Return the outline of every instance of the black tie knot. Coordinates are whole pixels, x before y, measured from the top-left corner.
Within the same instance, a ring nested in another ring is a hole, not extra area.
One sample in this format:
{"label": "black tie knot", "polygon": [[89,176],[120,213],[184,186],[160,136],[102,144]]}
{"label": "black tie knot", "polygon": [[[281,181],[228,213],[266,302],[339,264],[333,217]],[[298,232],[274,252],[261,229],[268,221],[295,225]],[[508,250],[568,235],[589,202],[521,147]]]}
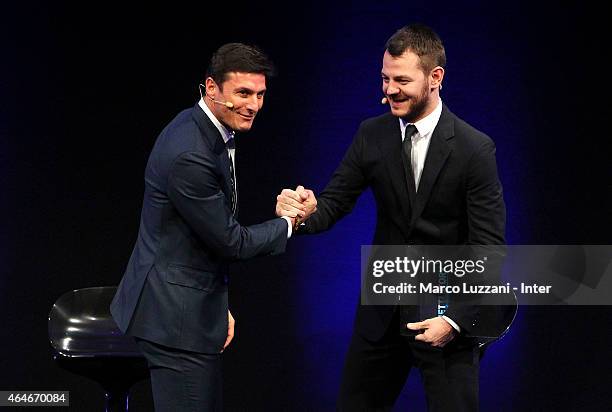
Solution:
{"label": "black tie knot", "polygon": [[412,142],[411,137],[417,132],[417,128],[414,124],[410,124],[406,126],[406,127],[404,135],[403,146],[404,151],[410,163],[411,156],[412,144]]}
{"label": "black tie knot", "polygon": [[235,149],[235,140],[234,138],[230,138],[226,143],[226,147],[229,149]]}
{"label": "black tie knot", "polygon": [[416,132],[417,134],[417,129],[415,125],[414,124],[410,124],[408,125],[407,125],[405,130],[404,139],[408,139],[412,137]]}

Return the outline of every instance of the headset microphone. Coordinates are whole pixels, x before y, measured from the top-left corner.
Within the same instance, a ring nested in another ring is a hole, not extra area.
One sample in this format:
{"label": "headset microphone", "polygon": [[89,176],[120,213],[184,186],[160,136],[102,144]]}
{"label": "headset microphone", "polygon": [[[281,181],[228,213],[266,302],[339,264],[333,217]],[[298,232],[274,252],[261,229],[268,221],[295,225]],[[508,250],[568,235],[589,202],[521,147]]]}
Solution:
{"label": "headset microphone", "polygon": [[388,102],[388,101],[387,97],[383,97],[381,101],[381,104],[387,104]]}
{"label": "headset microphone", "polygon": [[203,94],[205,95],[202,94],[202,87],[204,87],[204,85],[200,84],[198,85],[201,97],[202,97],[203,100],[204,98],[204,95],[207,97],[213,102],[217,104],[223,105],[229,109],[232,110],[234,107],[233,103],[226,101],[227,102],[222,102],[215,99],[207,95],[206,92]]}
{"label": "headset microphone", "polygon": [[229,109],[232,110],[234,107],[233,103],[229,102],[223,102],[216,100],[211,97],[207,96],[208,97],[214,102],[214,103],[223,105]]}

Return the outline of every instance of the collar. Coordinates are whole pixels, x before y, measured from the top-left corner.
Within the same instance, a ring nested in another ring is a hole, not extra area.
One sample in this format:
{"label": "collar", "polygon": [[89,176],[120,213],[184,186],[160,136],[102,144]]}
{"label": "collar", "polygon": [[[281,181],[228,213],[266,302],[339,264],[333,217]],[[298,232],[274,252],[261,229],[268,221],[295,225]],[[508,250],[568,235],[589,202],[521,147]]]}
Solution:
{"label": "collar", "polygon": [[401,118],[400,119],[400,125],[402,136],[404,136],[406,127],[410,124],[414,124],[418,132],[421,137],[426,136],[432,133],[436,126],[438,122],[442,112],[442,102],[440,98],[434,111],[428,115],[418,121],[414,123],[410,123]]}
{"label": "collar", "polygon": [[199,106],[205,113],[219,131],[223,139],[224,143],[228,144],[227,143],[230,139],[234,138],[234,131],[230,131],[216,118],[212,112],[205,103],[203,99],[201,98],[198,103]]}

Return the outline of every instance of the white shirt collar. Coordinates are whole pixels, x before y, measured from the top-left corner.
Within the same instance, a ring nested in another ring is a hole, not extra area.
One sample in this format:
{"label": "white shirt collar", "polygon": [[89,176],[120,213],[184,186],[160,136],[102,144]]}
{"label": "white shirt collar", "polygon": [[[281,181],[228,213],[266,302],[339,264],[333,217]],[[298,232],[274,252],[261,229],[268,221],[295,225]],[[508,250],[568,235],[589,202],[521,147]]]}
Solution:
{"label": "white shirt collar", "polygon": [[234,132],[229,130],[216,118],[212,112],[205,103],[203,99],[200,99],[198,104],[213,123],[220,133],[225,143],[227,143],[230,139],[234,138]]}
{"label": "white shirt collar", "polygon": [[[412,124],[417,128],[419,136],[423,137],[431,134],[435,128],[438,122],[441,115],[442,109],[442,102],[440,98],[434,111],[422,119]],[[402,136],[404,136],[406,127],[411,123],[404,121],[404,119],[400,118],[400,124]]]}

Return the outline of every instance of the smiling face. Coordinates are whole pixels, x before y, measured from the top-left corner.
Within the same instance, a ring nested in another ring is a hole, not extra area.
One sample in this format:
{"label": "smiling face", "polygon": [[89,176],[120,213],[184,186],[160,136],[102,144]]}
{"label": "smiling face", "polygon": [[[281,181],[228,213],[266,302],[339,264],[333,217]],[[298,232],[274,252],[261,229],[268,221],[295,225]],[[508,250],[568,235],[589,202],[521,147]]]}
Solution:
{"label": "smiling face", "polygon": [[[256,73],[229,72],[225,74],[225,78],[220,88],[210,76],[206,80],[206,94],[211,99],[206,99],[206,103],[216,118],[229,129],[239,132],[245,132],[251,129],[255,117],[258,112],[263,106],[264,96],[266,89],[266,78],[264,74]],[[230,102],[233,104],[233,108],[230,109],[223,105],[218,103]],[[214,99],[217,103],[210,100]]]}
{"label": "smiling face", "polygon": [[433,111],[438,103],[439,95],[439,86],[443,77],[444,69],[438,65],[429,73],[425,73],[421,66],[419,56],[407,49],[401,56],[394,57],[387,50],[383,56],[382,79],[382,90],[389,102],[392,114],[413,123],[421,119]]}

